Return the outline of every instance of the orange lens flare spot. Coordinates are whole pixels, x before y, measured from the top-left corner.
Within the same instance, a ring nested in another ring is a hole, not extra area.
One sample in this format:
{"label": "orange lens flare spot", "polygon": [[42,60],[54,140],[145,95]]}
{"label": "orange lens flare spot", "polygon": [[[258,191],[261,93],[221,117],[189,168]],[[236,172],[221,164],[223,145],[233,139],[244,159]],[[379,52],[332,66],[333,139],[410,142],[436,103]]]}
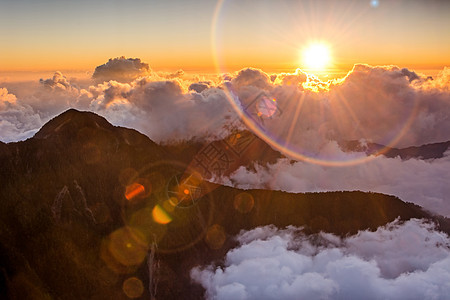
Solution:
{"label": "orange lens flare spot", "polygon": [[138,298],[142,295],[144,291],[144,287],[142,281],[139,279],[135,277],[131,277],[124,281],[122,288],[126,296],[131,299]]}
{"label": "orange lens flare spot", "polygon": [[108,237],[102,241],[100,249],[100,257],[106,265],[108,269],[112,271],[116,274],[126,274],[131,273],[136,271],[137,266],[130,266],[121,264],[114,256],[110,251],[111,247],[111,241]]}
{"label": "orange lens flare spot", "polygon": [[253,209],[254,205],[254,199],[252,195],[246,192],[244,192],[235,196],[234,201],[234,208],[238,211],[243,214],[250,212]]}
{"label": "orange lens flare spot", "polygon": [[161,206],[157,205],[156,205],[153,210],[152,212],[152,216],[155,222],[159,223],[160,224],[167,224],[171,222],[172,220],[172,218],[170,216]]}
{"label": "orange lens flare spot", "polygon": [[141,233],[138,231],[129,227],[124,227],[119,229],[112,233],[109,237],[109,243],[108,248],[110,253],[116,260],[118,262],[124,266],[136,266],[142,263],[147,253],[147,245],[142,243],[143,238]]}
{"label": "orange lens flare spot", "polygon": [[138,183],[134,183],[126,187],[126,189],[125,196],[128,201],[130,201],[137,197],[145,194],[145,187],[142,185]]}
{"label": "orange lens flare spot", "polygon": [[222,226],[215,224],[208,229],[206,235],[205,240],[208,246],[212,249],[217,250],[221,248],[225,242],[226,238],[226,235],[224,230]]}
{"label": "orange lens flare spot", "polygon": [[187,195],[190,193],[188,189],[184,189],[183,193]]}

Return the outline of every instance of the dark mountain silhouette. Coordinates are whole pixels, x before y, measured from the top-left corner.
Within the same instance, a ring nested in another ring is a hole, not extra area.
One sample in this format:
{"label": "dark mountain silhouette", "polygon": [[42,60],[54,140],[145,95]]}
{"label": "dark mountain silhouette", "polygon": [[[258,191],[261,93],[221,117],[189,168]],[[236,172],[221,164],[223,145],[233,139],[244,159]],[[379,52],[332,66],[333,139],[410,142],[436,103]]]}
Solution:
{"label": "dark mountain silhouette", "polygon": [[[344,236],[365,229],[373,230],[395,219],[426,218],[437,223],[441,230],[450,232],[449,220],[429,213],[414,204],[404,202],[395,197],[376,193],[341,192],[296,194],[263,190],[241,190],[201,181],[182,193],[202,189],[201,198],[192,198],[182,206],[171,195],[175,183],[186,170],[189,160],[202,145],[161,146],[134,130],[112,126],[103,118],[92,113],[69,110],[45,124],[33,138],[18,143],[0,144],[0,202],[0,293],[3,298],[16,299],[129,299],[125,293],[139,296],[143,299],[202,299],[204,291],[202,287],[191,282],[188,272],[195,266],[221,260],[226,252],[237,244],[232,238],[242,230],[272,224],[281,228],[289,225],[304,226],[305,232],[313,234],[322,230]],[[250,154],[245,162],[259,158]]]}
{"label": "dark mountain silhouette", "polygon": [[400,157],[401,159],[406,160],[411,158],[426,159],[435,159],[442,158],[445,152],[449,149],[450,145],[450,141],[445,142],[421,145],[422,146],[413,146],[405,148],[395,148],[387,147],[383,145],[375,143],[370,143],[362,144],[358,141],[347,141],[345,142],[340,142],[339,145],[343,151],[351,152],[354,151],[364,152],[368,155],[383,155],[390,158]]}
{"label": "dark mountain silhouette", "polygon": [[[403,160],[407,160],[412,158],[421,159],[435,159],[442,158],[450,146],[450,141],[403,148],[394,148],[375,143],[363,143],[355,140],[353,141],[342,141],[337,143],[343,152],[363,152],[369,155],[382,155],[389,158],[399,157]],[[243,166],[253,171],[255,164],[263,165],[274,164],[279,158],[287,158],[283,154],[278,151],[271,148],[267,143],[251,132],[245,131],[235,132],[234,135],[238,134],[252,137],[253,141],[251,146],[242,158],[241,157],[239,166]],[[183,141],[162,145],[162,148],[176,157],[183,162],[188,163],[193,160],[198,152],[205,146],[205,142],[200,140]],[[230,168],[228,173],[237,170],[237,165],[233,168]],[[221,141],[215,142],[220,143]]]}
{"label": "dark mountain silhouette", "polygon": [[[240,166],[244,166],[250,169],[254,169],[255,164],[263,165],[276,163],[277,159],[286,157],[278,151],[274,150],[263,140],[251,132],[247,131],[238,131],[233,133],[225,139],[213,142],[213,144],[219,144],[231,139],[235,136],[247,137],[251,141],[246,149],[242,153],[239,158],[239,162],[227,170],[227,175],[233,172]],[[211,144],[211,142],[207,142],[200,140],[191,140],[187,141],[183,141],[162,145],[163,149],[185,163],[190,163],[195,157],[206,145]]]}

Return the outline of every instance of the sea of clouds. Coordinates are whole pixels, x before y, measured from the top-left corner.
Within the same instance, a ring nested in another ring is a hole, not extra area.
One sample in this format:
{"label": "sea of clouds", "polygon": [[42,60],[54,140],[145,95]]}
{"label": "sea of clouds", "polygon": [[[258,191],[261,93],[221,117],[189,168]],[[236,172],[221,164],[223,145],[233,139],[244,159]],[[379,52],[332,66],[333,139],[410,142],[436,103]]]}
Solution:
{"label": "sea of clouds", "polygon": [[60,72],[56,72],[52,78],[42,79],[38,82],[0,82],[0,141],[7,142],[21,140],[31,136],[49,119],[71,107],[95,112],[106,117],[112,124],[135,128],[157,142],[163,142],[194,138],[218,138],[214,133],[221,132],[226,135],[224,128],[230,129],[230,122],[239,118],[227,99],[224,86],[232,90],[240,106],[244,107],[262,92],[275,99],[280,112],[279,116],[266,121],[264,129],[268,136],[301,151],[317,153],[331,141],[356,140],[363,139],[385,145],[395,142],[395,146],[402,147],[450,140],[450,69],[445,69],[434,79],[394,66],[381,66],[355,65],[345,78],[324,82],[313,76],[298,70],[292,73],[267,74],[261,70],[249,68],[230,74],[225,74],[204,78],[200,76],[186,76],[182,70],[172,73],[153,72],[148,64],[138,59],[119,57],[97,67],[94,72],[91,80],[69,79]]}
{"label": "sea of clouds", "polygon": [[307,236],[298,228],[291,227],[280,229],[270,226],[256,228],[238,235],[239,246],[229,251],[222,264],[197,267],[191,270],[191,278],[206,289],[206,299],[436,299],[447,299],[450,294],[450,238],[445,234],[435,231],[433,225],[417,219],[413,219],[402,224],[396,221],[379,228],[376,232],[362,231],[352,237],[340,238],[331,234],[323,233]]}

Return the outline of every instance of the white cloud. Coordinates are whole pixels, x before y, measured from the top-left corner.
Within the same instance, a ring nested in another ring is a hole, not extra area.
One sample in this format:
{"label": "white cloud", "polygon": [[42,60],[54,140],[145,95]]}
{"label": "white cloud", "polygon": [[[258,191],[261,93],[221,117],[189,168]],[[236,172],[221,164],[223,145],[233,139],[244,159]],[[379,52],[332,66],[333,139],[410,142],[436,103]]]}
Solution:
{"label": "white cloud", "polygon": [[354,236],[343,239],[330,234],[307,236],[302,233],[300,229],[291,227],[281,230],[268,226],[241,233],[237,238],[239,246],[226,254],[224,265],[216,266],[196,267],[191,272],[192,279],[205,287],[207,299],[445,299],[450,293],[450,240],[448,236],[434,230],[433,225],[414,219],[401,224],[397,221],[380,228],[375,232],[363,231]]}
{"label": "white cloud", "polygon": [[14,141],[17,139],[25,139],[34,135],[39,127],[43,125],[43,123],[39,115],[35,113],[29,105],[23,105],[17,101],[15,94],[10,94],[6,88],[0,88],[0,132],[2,135],[4,143]]}

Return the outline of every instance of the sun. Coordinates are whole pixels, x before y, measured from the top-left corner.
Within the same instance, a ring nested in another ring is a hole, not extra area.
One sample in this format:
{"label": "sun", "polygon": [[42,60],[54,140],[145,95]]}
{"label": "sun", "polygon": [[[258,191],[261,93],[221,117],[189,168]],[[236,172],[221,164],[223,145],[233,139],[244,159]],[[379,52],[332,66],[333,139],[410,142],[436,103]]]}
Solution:
{"label": "sun", "polygon": [[305,47],[302,53],[302,64],[306,69],[317,70],[319,71],[322,70],[330,64],[331,58],[329,46],[323,43],[315,43]]}

